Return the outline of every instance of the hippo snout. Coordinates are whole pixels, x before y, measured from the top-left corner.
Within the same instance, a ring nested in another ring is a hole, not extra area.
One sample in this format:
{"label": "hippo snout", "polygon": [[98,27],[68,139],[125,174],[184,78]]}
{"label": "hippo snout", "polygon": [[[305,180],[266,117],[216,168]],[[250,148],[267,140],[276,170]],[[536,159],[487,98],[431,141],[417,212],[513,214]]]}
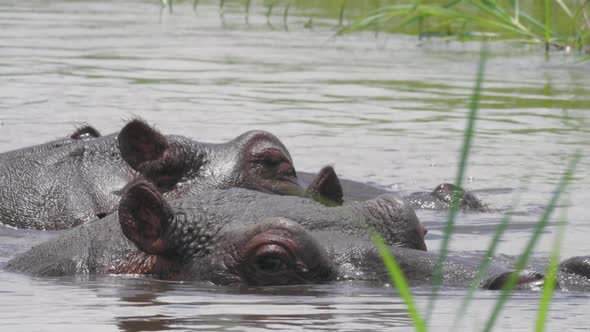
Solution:
{"label": "hippo snout", "polygon": [[[538,272],[527,270],[520,272],[517,278],[516,289],[523,289],[538,290],[542,288],[544,284],[544,276]],[[515,271],[508,271],[492,277],[487,280],[482,284],[482,288],[492,290],[499,290],[503,288]]]}

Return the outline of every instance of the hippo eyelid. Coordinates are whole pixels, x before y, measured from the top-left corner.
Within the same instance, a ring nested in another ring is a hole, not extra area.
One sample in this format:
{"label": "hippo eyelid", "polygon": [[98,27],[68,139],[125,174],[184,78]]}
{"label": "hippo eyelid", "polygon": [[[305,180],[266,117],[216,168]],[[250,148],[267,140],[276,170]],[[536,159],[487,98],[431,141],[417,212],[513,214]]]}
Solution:
{"label": "hippo eyelid", "polygon": [[273,148],[268,148],[256,154],[253,159],[258,162],[274,165],[284,162],[291,163],[288,157],[281,151],[277,149]]}

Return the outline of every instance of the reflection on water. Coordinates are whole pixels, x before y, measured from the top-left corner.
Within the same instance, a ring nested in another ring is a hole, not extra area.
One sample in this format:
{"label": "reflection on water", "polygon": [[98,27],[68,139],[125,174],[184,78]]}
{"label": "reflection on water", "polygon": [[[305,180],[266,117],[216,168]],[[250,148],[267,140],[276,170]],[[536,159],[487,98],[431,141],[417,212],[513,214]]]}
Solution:
{"label": "reflection on water", "polygon": [[[312,171],[333,163],[340,176],[375,183],[399,192],[430,190],[440,183],[453,181],[480,46],[439,41],[419,42],[413,37],[360,34],[335,37],[330,28],[304,28],[307,18],[288,17],[288,32],[278,26],[282,15],[270,18],[274,26],[268,27],[264,8],[252,7],[247,25],[241,12],[228,9],[221,20],[216,5],[200,4],[196,14],[189,3],[176,4],[174,14],[160,13],[160,6],[149,1],[26,1],[8,0],[0,2],[0,152],[64,136],[78,123],[88,122],[104,133],[117,131],[125,120],[139,115],[165,132],[186,135],[203,141],[222,142],[252,128],[273,131],[289,148],[298,169]],[[555,53],[549,63],[535,50],[513,45],[494,45],[487,69],[479,119],[466,184],[495,209],[488,213],[460,213],[452,248],[456,252],[478,255],[484,250],[503,212],[509,207],[525,176],[530,177],[508,232],[498,251],[509,255],[497,258],[507,263],[521,251],[556,184],[569,155],[576,149],[584,154],[571,189],[567,233],[562,252],[563,257],[590,253],[590,244],[584,236],[590,232],[585,206],[590,197],[588,148],[590,128],[590,63],[574,64],[576,57]],[[70,329],[93,331],[220,330],[406,330],[411,324],[400,299],[387,286],[356,283],[270,288],[219,287],[204,283],[172,283],[131,276],[45,279],[0,272],[0,330],[52,331]],[[556,293],[547,330],[585,328],[589,293]],[[519,292],[504,310],[497,330],[532,330],[539,298],[537,293]],[[0,226],[0,265],[32,245],[57,235],[51,232],[19,231]],[[449,326],[459,307],[464,290],[444,289],[431,323],[435,331]],[[479,291],[462,324],[465,331],[484,325],[498,292]],[[417,214],[429,229],[428,248],[440,246],[444,212],[422,211]],[[552,224],[538,246],[537,257],[546,258],[552,244],[554,228]],[[426,308],[429,289],[414,289],[419,308]]]}

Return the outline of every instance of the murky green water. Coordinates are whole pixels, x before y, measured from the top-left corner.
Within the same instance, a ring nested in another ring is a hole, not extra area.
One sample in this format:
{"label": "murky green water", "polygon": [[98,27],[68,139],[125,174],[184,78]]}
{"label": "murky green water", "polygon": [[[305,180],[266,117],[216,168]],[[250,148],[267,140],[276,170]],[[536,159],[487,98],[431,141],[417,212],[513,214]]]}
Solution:
{"label": "murky green water", "polygon": [[[155,1],[31,1],[3,0],[0,5],[0,152],[64,136],[79,122],[89,122],[106,134],[118,130],[125,120],[139,115],[163,131],[213,142],[225,141],[251,128],[273,131],[289,148],[298,169],[312,171],[331,163],[342,177],[376,183],[399,192],[426,190],[454,178],[480,46],[432,40],[420,43],[415,37],[362,34],[335,37],[332,28],[304,29],[307,18],[289,17],[286,32],[279,11],[268,26],[263,8],[253,7],[246,25],[243,12],[227,10],[222,20],[215,5],[200,4],[196,15],[189,3],[176,5],[174,13],[161,12]],[[516,216],[498,251],[510,256],[520,253],[572,153],[578,149],[584,154],[571,190],[567,232],[562,251],[564,257],[590,254],[588,204],[590,197],[590,63],[575,65],[576,56],[555,53],[547,63],[542,53],[528,47],[492,44],[474,146],[467,172],[467,186],[498,210],[494,213],[460,213],[452,248],[460,256],[484,251],[503,210],[509,206],[524,177],[529,177],[529,185],[522,194]],[[411,323],[394,291],[385,286],[356,283],[270,288],[217,287],[202,283],[172,283],[141,278],[109,277],[47,279],[0,272],[0,330],[25,331],[84,330],[88,331],[225,330],[407,330]],[[586,330],[590,293],[560,292],[553,301],[548,330]],[[539,293],[519,292],[503,312],[496,330],[531,330],[536,318]],[[0,228],[0,264],[34,244],[56,234]],[[444,289],[433,318],[433,330],[448,330],[460,304],[464,290]],[[499,293],[481,290],[463,320],[463,331],[482,327]],[[445,213],[421,211],[419,216],[429,229],[427,244],[432,251],[439,247]],[[541,262],[551,249],[555,227],[550,226],[535,253]],[[426,308],[429,289],[415,289],[419,308]]]}

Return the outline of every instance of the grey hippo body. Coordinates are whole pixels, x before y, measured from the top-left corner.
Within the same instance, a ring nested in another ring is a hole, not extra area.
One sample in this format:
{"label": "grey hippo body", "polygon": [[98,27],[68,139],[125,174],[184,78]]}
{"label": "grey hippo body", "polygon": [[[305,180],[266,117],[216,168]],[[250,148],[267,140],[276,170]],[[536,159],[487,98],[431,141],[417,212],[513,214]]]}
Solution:
{"label": "grey hippo body", "polygon": [[46,153],[52,150],[63,146],[82,141],[87,141],[101,136],[100,132],[93,127],[85,124],[84,126],[77,128],[73,133],[66,137],[61,138],[42,144],[23,148],[7,152],[0,153],[0,163],[6,160],[22,157]]}
{"label": "grey hippo body", "polygon": [[[143,274],[171,280],[199,280],[222,284],[275,285],[324,282],[338,280],[371,280],[387,282],[389,278],[370,236],[372,231],[380,232],[412,285],[423,285],[431,282],[437,255],[425,252],[424,230],[408,203],[391,194],[339,207],[327,207],[307,198],[271,195],[238,188],[226,190],[214,190],[168,202],[149,181],[138,180],[128,186],[116,213],[96,222],[79,226],[57,238],[41,244],[8,262],[7,270],[50,276],[82,274]],[[450,286],[466,286],[472,281],[477,271],[477,264],[468,260],[450,258],[443,266],[443,283]],[[492,289],[501,288],[511,270],[493,265],[480,286]],[[543,275],[532,272],[523,272],[518,280],[521,287],[537,286],[542,283]],[[589,286],[588,275],[576,274],[580,285]],[[585,264],[578,259],[576,265]]]}
{"label": "grey hippo body", "polygon": [[[415,192],[403,197],[416,209],[421,209],[440,210],[449,209],[452,201],[453,193],[456,191],[459,198],[458,205],[461,210],[470,211],[488,211],[488,206],[484,203],[471,192],[448,183],[444,183],[439,185],[429,192]],[[339,179],[343,201],[361,201],[371,199],[384,194],[392,192],[363,182],[344,179]],[[302,186],[306,186],[317,180],[318,174],[306,172],[298,171],[297,176]],[[336,202],[341,204],[343,202]]]}
{"label": "grey hippo body", "polygon": [[[351,274],[367,255],[376,255],[375,250],[365,251],[361,243],[370,243],[371,229],[378,231],[388,243],[394,246],[425,250],[424,230],[408,203],[391,194],[364,202],[340,207],[327,207],[310,199],[291,196],[279,196],[238,188],[210,191],[173,200],[169,204],[155,186],[148,181],[140,180],[131,184],[121,200],[118,212],[101,220],[76,227],[58,238],[39,245],[8,263],[7,270],[28,272],[39,275],[108,274],[134,273],[154,275],[167,279],[187,279],[208,280],[221,284],[240,282],[251,284],[286,284],[295,282],[294,278],[301,278],[300,282],[313,282],[331,280],[335,275],[344,274],[336,271],[334,261],[341,267],[345,266],[344,261],[359,260],[349,268]],[[293,268],[298,276],[286,274],[283,282],[273,277],[268,280],[255,278],[241,269],[255,268],[258,263],[263,273],[265,269]],[[240,265],[248,263],[248,255],[258,255],[262,258],[253,257],[255,267]],[[355,239],[355,245],[346,239]]]}
{"label": "grey hippo body", "polygon": [[215,188],[242,187],[277,194],[303,195],[303,190],[298,184],[290,155],[282,143],[272,134],[261,131],[247,132],[226,143],[216,144],[198,142],[182,136],[163,135],[140,120],[133,120],[118,133],[100,137],[91,134],[78,139],[68,138],[32,147],[5,153],[6,158],[0,158],[0,223],[19,228],[46,229],[60,229],[67,228],[89,221],[99,219],[115,211],[121,196],[121,189],[139,174],[153,181],[169,198],[180,197],[187,193]]}

